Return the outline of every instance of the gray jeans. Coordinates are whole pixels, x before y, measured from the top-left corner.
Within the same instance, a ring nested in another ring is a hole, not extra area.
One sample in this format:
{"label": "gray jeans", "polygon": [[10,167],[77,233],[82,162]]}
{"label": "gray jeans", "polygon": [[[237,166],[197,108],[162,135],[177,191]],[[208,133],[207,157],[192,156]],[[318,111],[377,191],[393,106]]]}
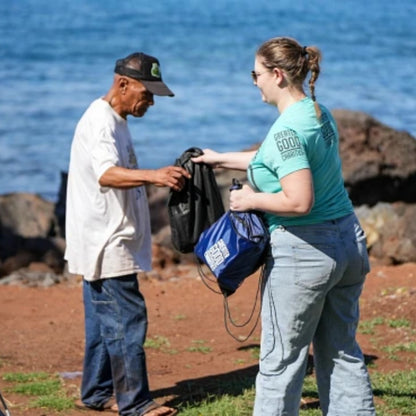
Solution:
{"label": "gray jeans", "polygon": [[255,416],[295,416],[299,414],[299,408],[309,349],[312,342],[321,408],[324,415],[335,416],[366,416],[375,415],[371,385],[361,350],[356,341],[356,330],[359,318],[359,298],[366,275],[369,269],[365,235],[355,215],[351,215],[316,225],[279,227],[271,233],[271,253],[267,261],[262,296],[262,332],[259,371],[256,381]]}

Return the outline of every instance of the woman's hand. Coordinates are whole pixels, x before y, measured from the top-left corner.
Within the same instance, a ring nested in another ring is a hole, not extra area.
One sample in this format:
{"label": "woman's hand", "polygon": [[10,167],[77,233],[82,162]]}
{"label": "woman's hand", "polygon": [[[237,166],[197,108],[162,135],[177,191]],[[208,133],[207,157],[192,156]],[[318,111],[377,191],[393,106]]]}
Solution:
{"label": "woman's hand", "polygon": [[230,206],[230,210],[235,211],[248,211],[254,209],[252,205],[251,196],[256,193],[247,185],[243,185],[243,187],[239,190],[234,190],[230,192],[230,200],[229,198]]}
{"label": "woman's hand", "polygon": [[195,163],[204,163],[212,167],[213,168],[217,167],[219,163],[219,158],[220,154],[210,149],[204,149],[202,155],[190,159]]}

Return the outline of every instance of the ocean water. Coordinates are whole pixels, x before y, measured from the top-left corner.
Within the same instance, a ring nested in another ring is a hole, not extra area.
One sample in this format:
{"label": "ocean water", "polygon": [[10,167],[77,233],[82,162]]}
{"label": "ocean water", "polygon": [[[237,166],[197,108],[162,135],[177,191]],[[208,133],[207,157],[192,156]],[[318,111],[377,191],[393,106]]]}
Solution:
{"label": "ocean water", "polygon": [[330,2],[326,0],[212,0],[208,2],[200,0],[119,1],[111,0],[2,0],[0,4],[0,194],[12,192],[35,192],[50,200],[56,200],[61,171],[67,170],[72,136],[77,121],[91,101],[106,93],[111,83],[115,60],[135,51],[142,51],[160,58],[163,79],[175,93],[175,98],[155,97],[155,104],[142,119],[128,118],[140,166],[144,168],[155,168],[171,163],[189,146],[210,147],[220,151],[239,150],[261,140],[277,115],[276,109],[263,103],[250,77],[256,49],[264,41],[275,36],[292,36],[305,45],[317,45],[323,52],[322,71],[316,86],[317,99],[331,109],[342,108],[366,112],[386,124],[416,136],[416,84],[415,80],[416,56],[416,2],[412,0],[397,0],[393,2],[381,0]]}

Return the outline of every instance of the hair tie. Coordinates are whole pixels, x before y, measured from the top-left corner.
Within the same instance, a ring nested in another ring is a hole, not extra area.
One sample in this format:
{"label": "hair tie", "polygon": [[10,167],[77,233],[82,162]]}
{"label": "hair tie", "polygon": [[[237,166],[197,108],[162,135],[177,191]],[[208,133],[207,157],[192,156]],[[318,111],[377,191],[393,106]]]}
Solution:
{"label": "hair tie", "polygon": [[304,46],[302,49],[302,54],[301,52],[302,56],[306,56],[307,54],[307,50],[306,52],[307,46]]}

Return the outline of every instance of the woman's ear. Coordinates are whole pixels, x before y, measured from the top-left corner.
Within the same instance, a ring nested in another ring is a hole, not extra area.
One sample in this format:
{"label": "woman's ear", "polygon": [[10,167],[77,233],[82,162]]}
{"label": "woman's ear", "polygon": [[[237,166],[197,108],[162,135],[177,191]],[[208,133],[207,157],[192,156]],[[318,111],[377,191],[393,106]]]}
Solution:
{"label": "woman's ear", "polygon": [[274,69],[273,67],[273,73],[276,77],[276,83],[277,85],[281,85],[284,80],[285,80],[285,76],[283,71],[279,68],[275,67]]}

